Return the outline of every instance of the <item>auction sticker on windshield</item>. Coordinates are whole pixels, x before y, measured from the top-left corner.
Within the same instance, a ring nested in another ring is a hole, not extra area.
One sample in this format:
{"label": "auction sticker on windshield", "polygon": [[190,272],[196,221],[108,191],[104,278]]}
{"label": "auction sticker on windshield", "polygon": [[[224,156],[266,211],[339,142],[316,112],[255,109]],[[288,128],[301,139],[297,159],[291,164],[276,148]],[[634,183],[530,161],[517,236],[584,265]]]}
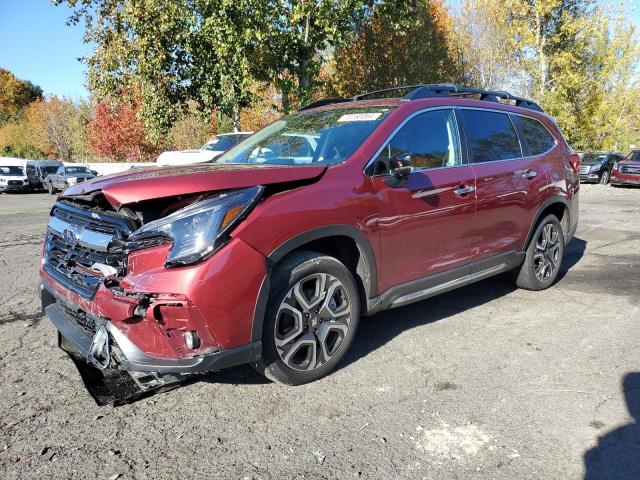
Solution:
{"label": "auction sticker on windshield", "polygon": [[338,119],[338,122],[352,122],[369,121],[373,121],[377,120],[382,116],[382,112],[373,112],[369,113],[356,113],[346,114],[342,116]]}

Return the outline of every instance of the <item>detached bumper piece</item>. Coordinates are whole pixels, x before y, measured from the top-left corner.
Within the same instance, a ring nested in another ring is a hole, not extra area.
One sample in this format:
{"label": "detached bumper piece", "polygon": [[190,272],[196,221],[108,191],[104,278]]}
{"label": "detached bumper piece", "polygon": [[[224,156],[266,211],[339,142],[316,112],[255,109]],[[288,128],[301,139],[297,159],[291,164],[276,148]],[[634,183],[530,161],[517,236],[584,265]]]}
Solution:
{"label": "detached bumper piece", "polygon": [[157,358],[148,356],[134,345],[109,319],[91,317],[54,295],[42,285],[41,290],[41,297],[43,309],[58,331],[58,346],[70,355],[79,371],[87,389],[98,405],[119,405],[131,402],[152,394],[167,391],[177,387],[181,384],[197,378],[196,374],[203,374],[208,372],[255,361],[261,356],[261,342],[255,342],[235,349],[219,350],[195,357],[183,358]]}

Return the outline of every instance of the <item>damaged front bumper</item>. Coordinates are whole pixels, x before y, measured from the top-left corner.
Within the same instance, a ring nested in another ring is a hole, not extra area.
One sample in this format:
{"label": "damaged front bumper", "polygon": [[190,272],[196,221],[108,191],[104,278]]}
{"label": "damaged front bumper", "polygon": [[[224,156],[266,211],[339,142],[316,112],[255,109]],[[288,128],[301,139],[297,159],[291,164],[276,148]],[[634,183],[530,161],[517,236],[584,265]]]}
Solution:
{"label": "damaged front bumper", "polygon": [[58,346],[70,355],[76,364],[88,389],[98,404],[116,404],[125,403],[145,394],[163,389],[172,388],[195,375],[255,361],[261,357],[261,342],[257,341],[235,348],[211,351],[191,357],[177,358],[163,358],[151,357],[142,351],[113,323],[107,318],[96,318],[85,312],[95,326],[95,332],[88,332],[71,312],[78,312],[78,306],[71,303],[44,282],[40,282],[40,293],[42,310],[52,322],[58,331]]}

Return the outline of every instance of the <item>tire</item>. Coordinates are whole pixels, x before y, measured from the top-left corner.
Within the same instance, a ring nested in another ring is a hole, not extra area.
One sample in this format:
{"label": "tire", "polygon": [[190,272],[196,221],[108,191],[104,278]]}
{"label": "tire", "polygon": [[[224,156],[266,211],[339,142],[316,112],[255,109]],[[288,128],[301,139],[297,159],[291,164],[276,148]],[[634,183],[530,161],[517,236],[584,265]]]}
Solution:
{"label": "tire", "polygon": [[610,174],[606,169],[601,175],[599,183],[602,185],[606,185],[609,183],[610,179]]}
{"label": "tire", "polygon": [[50,195],[54,195],[56,193],[55,189],[54,189],[52,184],[50,183],[51,182],[47,183],[47,188],[48,192]]}
{"label": "tire", "polygon": [[563,257],[564,249],[564,236],[560,222],[555,215],[547,215],[538,225],[531,239],[526,251],[525,260],[517,272],[515,283],[520,288],[536,291],[543,290],[551,286],[556,280]]}
{"label": "tire", "polygon": [[274,269],[262,335],[262,359],[251,366],[271,380],[290,385],[300,385],[317,380],[327,375],[335,368],[349,348],[357,330],[360,311],[360,299],[355,281],[349,270],[335,258],[311,251],[302,251],[291,254]]}

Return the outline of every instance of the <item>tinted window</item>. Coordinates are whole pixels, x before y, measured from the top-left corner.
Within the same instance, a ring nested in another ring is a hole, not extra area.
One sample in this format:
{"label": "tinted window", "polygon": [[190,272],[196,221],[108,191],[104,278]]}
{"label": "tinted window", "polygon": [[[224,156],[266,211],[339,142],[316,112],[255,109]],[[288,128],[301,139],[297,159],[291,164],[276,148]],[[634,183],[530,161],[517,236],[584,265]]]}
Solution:
{"label": "tinted window", "polygon": [[581,163],[584,164],[591,165],[589,164],[601,163],[605,161],[607,157],[607,154],[587,153],[586,153],[582,156],[581,161]]}
{"label": "tinted window", "polygon": [[389,159],[406,154],[411,154],[412,166],[417,169],[425,169],[445,167],[458,165],[462,162],[457,127],[453,110],[437,110],[420,114],[412,118],[398,131],[384,148],[378,157],[376,163],[376,174],[384,174],[389,172]]}
{"label": "tinted window", "polygon": [[468,147],[470,162],[477,163],[518,158],[522,157],[519,139],[508,115],[496,112],[469,110],[462,110]]}
{"label": "tinted window", "polygon": [[539,155],[544,153],[551,149],[555,144],[555,140],[544,126],[538,121],[528,117],[524,117],[516,115],[512,115],[511,117],[513,121],[518,127],[523,138],[528,147],[528,156],[534,156]]}

